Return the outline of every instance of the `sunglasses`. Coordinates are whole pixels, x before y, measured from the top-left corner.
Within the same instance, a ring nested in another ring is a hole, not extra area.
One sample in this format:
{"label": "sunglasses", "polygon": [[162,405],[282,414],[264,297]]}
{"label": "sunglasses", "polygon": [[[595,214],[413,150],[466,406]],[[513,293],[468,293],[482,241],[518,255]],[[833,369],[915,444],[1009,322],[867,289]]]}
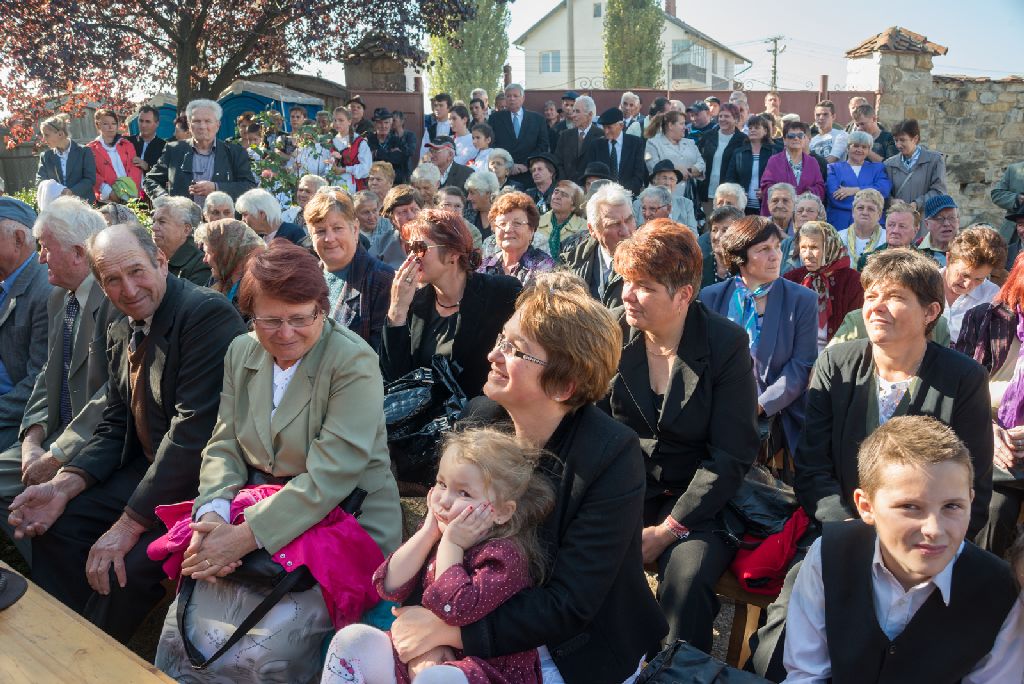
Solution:
{"label": "sunglasses", "polygon": [[805,136],[805,134],[801,132],[802,133],[795,133],[785,134],[785,138],[790,140],[803,139]]}
{"label": "sunglasses", "polygon": [[429,244],[422,240],[414,240],[412,241],[406,241],[404,245],[408,253],[418,256],[422,256],[426,254],[429,249],[439,247],[439,245],[435,245]]}

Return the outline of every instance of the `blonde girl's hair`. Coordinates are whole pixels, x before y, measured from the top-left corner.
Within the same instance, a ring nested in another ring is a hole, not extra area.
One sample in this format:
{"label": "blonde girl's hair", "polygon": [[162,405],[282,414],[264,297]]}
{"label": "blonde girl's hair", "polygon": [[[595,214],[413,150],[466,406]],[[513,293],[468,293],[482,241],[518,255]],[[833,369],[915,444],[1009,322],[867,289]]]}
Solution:
{"label": "blonde girl's hair", "polygon": [[516,501],[515,511],[509,520],[493,529],[492,539],[507,538],[517,544],[527,561],[531,577],[537,585],[543,581],[547,568],[547,560],[537,533],[539,524],[548,516],[554,507],[555,492],[549,478],[536,467],[543,452],[524,445],[513,436],[491,428],[472,428],[464,431],[448,433],[443,443],[442,458],[475,465],[482,473],[485,486],[493,489],[500,503]]}
{"label": "blonde girl's hair", "polygon": [[49,117],[40,122],[40,132],[43,127],[48,127],[58,133],[64,133],[70,137],[70,116],[65,113],[61,113]]}

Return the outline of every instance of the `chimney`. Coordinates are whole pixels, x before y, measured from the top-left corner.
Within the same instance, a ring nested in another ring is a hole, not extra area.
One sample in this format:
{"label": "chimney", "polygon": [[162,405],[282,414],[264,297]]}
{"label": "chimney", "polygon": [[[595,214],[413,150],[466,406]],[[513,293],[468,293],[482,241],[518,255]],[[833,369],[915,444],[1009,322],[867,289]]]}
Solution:
{"label": "chimney", "polygon": [[665,6],[664,11],[669,15],[676,18],[676,0],[665,0]]}

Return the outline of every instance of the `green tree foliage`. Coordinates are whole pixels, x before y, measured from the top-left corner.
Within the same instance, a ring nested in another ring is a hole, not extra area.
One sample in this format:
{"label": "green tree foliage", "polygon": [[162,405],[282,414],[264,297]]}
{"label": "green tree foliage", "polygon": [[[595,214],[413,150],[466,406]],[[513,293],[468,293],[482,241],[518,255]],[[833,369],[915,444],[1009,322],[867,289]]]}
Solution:
{"label": "green tree foliage", "polygon": [[510,19],[508,4],[502,0],[476,0],[475,5],[475,17],[461,25],[451,37],[431,35],[429,41],[429,54],[433,64],[429,70],[431,93],[446,92],[468,104],[472,90],[479,87],[486,89],[492,98],[498,87],[507,54],[509,42],[507,31]]}
{"label": "green tree foliage", "polygon": [[605,53],[604,72],[606,88],[662,88],[663,66],[661,62],[664,48],[661,37],[665,16],[657,0],[607,0],[604,12],[604,36]]}

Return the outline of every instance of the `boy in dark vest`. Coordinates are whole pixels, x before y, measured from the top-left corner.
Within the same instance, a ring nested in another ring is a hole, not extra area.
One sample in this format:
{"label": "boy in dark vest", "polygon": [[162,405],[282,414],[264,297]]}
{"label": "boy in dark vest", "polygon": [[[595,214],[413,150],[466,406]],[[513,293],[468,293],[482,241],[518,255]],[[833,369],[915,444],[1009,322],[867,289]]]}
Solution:
{"label": "boy in dark vest", "polygon": [[1024,671],[1024,605],[1008,563],[966,541],[973,490],[973,467],[967,449],[952,430],[932,417],[909,416],[890,419],[863,442],[858,453],[859,488],[853,494],[860,520],[825,524],[822,536],[811,547],[797,577],[787,615],[784,661],[788,676],[785,682],[919,684],[1019,682]]}

